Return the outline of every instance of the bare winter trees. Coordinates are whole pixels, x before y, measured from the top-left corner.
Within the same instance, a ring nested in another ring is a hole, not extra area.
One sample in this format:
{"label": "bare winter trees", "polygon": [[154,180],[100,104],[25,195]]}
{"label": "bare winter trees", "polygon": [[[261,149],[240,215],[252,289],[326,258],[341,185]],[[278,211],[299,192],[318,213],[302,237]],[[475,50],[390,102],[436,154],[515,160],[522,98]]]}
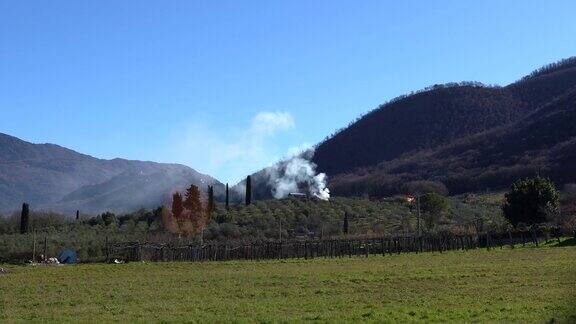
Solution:
{"label": "bare winter trees", "polygon": [[185,196],[183,196],[178,192],[173,193],[171,197],[171,202],[166,204],[162,211],[162,216],[163,222],[168,230],[175,233],[186,236],[194,236],[201,233],[208,223],[215,208],[214,195],[212,186],[208,187],[207,200],[204,204],[199,188],[192,184],[186,191]]}

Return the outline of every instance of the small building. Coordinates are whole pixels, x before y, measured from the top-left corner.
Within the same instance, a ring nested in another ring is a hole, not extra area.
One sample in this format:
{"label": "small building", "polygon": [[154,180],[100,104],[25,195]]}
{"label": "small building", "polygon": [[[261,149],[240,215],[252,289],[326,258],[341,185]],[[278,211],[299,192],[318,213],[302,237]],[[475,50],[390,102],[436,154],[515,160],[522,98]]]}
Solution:
{"label": "small building", "polygon": [[412,195],[401,195],[400,198],[406,202],[412,203],[413,202],[416,200],[416,197]]}
{"label": "small building", "polygon": [[308,195],[304,193],[296,192],[292,192],[294,193],[289,193],[288,196],[290,197],[304,199],[308,198]]}

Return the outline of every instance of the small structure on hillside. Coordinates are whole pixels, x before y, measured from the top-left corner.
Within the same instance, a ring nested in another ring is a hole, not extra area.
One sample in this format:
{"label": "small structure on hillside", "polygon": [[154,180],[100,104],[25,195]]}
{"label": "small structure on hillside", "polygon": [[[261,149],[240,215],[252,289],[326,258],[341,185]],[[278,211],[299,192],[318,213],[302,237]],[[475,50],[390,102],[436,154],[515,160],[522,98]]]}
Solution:
{"label": "small structure on hillside", "polygon": [[399,199],[403,200],[403,201],[411,203],[415,201],[416,199],[416,197],[412,195],[403,195],[399,196]]}
{"label": "small structure on hillside", "polygon": [[293,193],[289,193],[288,196],[290,197],[304,199],[308,198],[308,195],[304,193],[296,192],[291,192]]}

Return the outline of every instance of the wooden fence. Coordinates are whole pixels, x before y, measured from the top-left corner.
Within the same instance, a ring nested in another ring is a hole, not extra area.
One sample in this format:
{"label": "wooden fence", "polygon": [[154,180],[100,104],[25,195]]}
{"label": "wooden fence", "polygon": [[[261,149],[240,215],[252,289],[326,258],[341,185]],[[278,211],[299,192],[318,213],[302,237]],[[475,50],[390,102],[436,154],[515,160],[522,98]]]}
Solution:
{"label": "wooden fence", "polygon": [[[464,250],[482,248],[488,249],[530,243],[538,245],[543,238],[550,239],[550,236],[544,236],[536,232],[508,232],[499,234],[489,233],[478,235],[451,235],[365,238],[359,239],[339,239],[250,243],[246,244],[226,244],[186,245],[132,242],[116,243],[106,243],[106,260],[110,261],[115,259],[129,261],[214,261],[237,260],[261,260],[299,258],[303,259],[348,257],[361,255],[367,257],[371,254],[389,255],[402,253],[441,252],[453,250]],[[555,239],[559,240],[559,235]]]}

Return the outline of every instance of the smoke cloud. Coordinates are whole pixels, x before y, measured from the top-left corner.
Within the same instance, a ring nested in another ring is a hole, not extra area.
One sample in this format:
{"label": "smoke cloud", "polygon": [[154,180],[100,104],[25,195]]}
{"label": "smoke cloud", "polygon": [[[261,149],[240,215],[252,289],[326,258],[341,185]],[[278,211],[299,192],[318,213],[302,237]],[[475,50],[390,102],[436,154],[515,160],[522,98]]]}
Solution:
{"label": "smoke cloud", "polygon": [[261,111],[253,116],[247,124],[234,127],[221,127],[216,123],[200,115],[190,117],[196,121],[179,125],[171,136],[166,156],[170,157],[170,161],[188,165],[199,171],[215,176],[223,182],[236,183],[243,180],[243,176],[265,167],[277,161],[284,154],[284,149],[278,143],[277,136],[282,135],[282,141],[294,140],[295,130],[296,125],[294,119],[290,113],[285,111]]}
{"label": "smoke cloud", "polygon": [[330,192],[326,184],[327,178],[326,174],[322,173],[317,174],[316,169],[317,165],[312,162],[309,159],[314,152],[308,151],[297,156],[293,156],[284,161],[278,163],[266,170],[269,178],[269,183],[272,188],[272,193],[275,198],[279,199],[287,197],[289,193],[306,191],[311,195],[323,200],[329,200],[330,196]]}

